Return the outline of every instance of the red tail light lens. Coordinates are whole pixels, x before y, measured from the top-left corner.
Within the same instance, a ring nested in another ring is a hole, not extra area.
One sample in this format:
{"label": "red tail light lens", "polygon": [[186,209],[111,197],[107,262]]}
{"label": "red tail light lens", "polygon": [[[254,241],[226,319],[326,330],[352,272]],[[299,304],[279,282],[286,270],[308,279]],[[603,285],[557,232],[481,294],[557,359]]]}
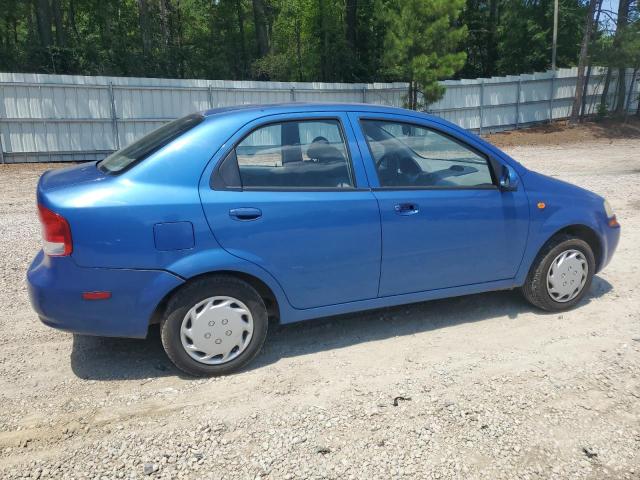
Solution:
{"label": "red tail light lens", "polygon": [[43,247],[44,253],[51,256],[67,256],[71,254],[72,250],[72,241],[70,228],[66,219],[60,215],[48,209],[41,205],[38,205],[39,215],[42,227]]}
{"label": "red tail light lens", "polygon": [[105,300],[110,299],[112,295],[110,291],[93,291],[91,292],[83,292],[82,294],[82,298],[86,300]]}

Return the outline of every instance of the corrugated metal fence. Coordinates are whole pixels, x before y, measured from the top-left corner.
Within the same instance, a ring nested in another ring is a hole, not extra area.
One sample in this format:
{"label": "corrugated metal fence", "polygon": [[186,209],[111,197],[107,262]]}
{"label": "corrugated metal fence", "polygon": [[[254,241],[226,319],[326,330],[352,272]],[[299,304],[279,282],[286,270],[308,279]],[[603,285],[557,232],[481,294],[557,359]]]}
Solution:
{"label": "corrugated metal fence", "polygon": [[[191,80],[0,73],[0,163],[95,160],[135,140],[163,123],[191,112],[230,105],[290,102],[356,102],[402,106],[407,87],[404,83],[367,84],[305,83]],[[447,89],[444,98],[430,107],[429,111],[468,129],[482,133],[505,130],[566,117],[570,114],[576,79],[576,69],[562,69],[556,72],[472,80],[443,81]],[[587,112],[594,113],[602,91],[604,72],[597,68],[589,83]],[[637,85],[634,85],[630,109],[635,110],[637,103]],[[617,82],[615,75],[611,83],[609,103],[613,98]],[[629,71],[626,84],[628,88],[631,75]]]}

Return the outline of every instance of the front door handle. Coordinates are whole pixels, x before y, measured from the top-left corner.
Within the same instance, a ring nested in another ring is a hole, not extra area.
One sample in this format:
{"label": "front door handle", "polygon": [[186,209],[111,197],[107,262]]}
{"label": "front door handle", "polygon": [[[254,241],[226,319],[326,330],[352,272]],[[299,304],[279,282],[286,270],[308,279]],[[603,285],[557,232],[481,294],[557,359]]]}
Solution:
{"label": "front door handle", "polygon": [[399,215],[413,215],[419,213],[419,208],[417,204],[413,203],[399,203],[401,204],[396,204],[394,208],[395,212]]}
{"label": "front door handle", "polygon": [[229,210],[229,216],[235,220],[244,221],[248,221],[255,220],[261,217],[262,213],[260,209],[254,208],[243,207]]}

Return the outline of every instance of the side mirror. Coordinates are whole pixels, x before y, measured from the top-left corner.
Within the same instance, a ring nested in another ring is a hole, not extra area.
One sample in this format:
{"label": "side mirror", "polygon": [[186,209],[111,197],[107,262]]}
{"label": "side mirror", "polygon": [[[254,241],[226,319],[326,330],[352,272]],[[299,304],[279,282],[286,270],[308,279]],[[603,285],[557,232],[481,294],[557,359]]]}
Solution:
{"label": "side mirror", "polygon": [[499,181],[499,186],[501,191],[516,191],[518,187],[519,181],[518,175],[516,173],[512,168],[506,165],[502,165]]}

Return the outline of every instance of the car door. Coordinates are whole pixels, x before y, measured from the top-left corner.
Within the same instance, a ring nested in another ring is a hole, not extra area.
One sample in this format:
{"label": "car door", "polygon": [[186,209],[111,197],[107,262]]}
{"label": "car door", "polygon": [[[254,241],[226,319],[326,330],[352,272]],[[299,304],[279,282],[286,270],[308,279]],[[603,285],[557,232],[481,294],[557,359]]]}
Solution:
{"label": "car door", "polygon": [[494,167],[500,165],[477,145],[471,145],[452,129],[441,124],[411,116],[393,115],[374,116],[354,113],[350,115],[381,212],[383,252],[379,296],[386,296],[509,279],[515,276],[524,251],[528,229],[528,202],[523,189],[508,192],[499,190]]}
{"label": "car door", "polygon": [[380,218],[376,199],[369,188],[358,148],[346,113],[323,113],[271,116],[248,125],[227,143],[233,147],[221,153],[221,158],[212,174],[211,184],[201,184],[201,197],[208,221],[217,240],[228,252],[261,266],[279,281],[293,308],[303,309],[377,297],[381,259]]}

